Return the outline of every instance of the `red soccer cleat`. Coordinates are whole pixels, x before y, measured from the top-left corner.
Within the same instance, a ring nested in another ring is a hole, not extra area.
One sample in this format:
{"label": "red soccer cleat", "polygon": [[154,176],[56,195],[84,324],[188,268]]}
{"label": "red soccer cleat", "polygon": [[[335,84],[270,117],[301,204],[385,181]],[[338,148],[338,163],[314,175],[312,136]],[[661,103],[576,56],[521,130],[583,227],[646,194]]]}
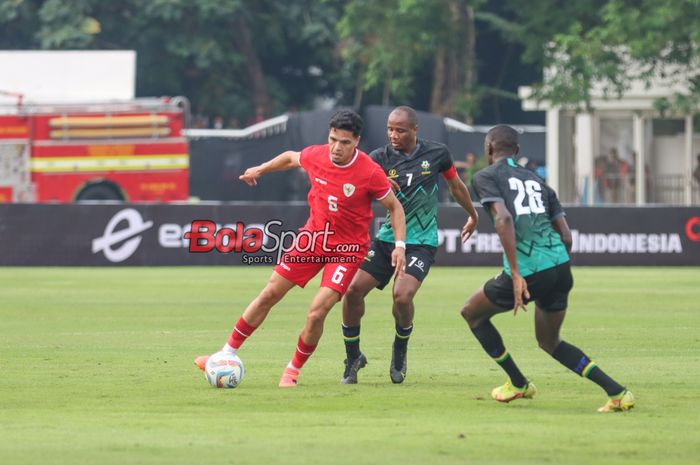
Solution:
{"label": "red soccer cleat", "polygon": [[201,371],[205,371],[206,364],[210,356],[208,355],[203,355],[195,358],[194,363]]}
{"label": "red soccer cleat", "polygon": [[299,371],[294,370],[288,367],[284,371],[279,383],[279,387],[285,387],[283,388],[292,387],[297,387],[297,379],[299,375]]}

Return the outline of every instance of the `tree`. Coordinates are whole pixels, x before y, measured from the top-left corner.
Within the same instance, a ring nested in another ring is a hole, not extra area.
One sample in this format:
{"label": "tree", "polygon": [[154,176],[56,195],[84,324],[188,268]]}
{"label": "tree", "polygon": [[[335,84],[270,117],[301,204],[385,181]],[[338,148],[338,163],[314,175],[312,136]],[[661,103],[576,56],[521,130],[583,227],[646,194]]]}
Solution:
{"label": "tree", "polygon": [[[532,34],[536,39],[528,42],[529,59],[539,57],[543,66],[553,71],[544,82],[536,86],[536,97],[560,104],[573,106],[590,105],[593,84],[601,85],[607,95],[618,96],[626,90],[633,79],[648,83],[655,78],[673,72],[676,79],[687,86],[689,93],[678,95],[670,101],[659,101],[660,109],[673,108],[686,112],[697,107],[700,101],[700,3],[696,0],[641,0],[635,1],[615,0],[599,1],[597,5],[585,4],[589,11],[581,11],[581,3],[538,0],[526,9],[519,12],[523,35],[539,29],[542,34]],[[562,14],[563,10],[568,10],[569,14]],[[537,42],[541,50],[538,55]]]}
{"label": "tree", "polygon": [[473,117],[478,111],[479,100],[476,85],[476,37],[475,6],[482,2],[469,2],[461,0],[454,0],[447,3],[449,15],[445,20],[445,27],[439,35],[441,39],[435,55],[430,111],[434,113],[445,115],[461,115],[467,123],[472,123]]}
{"label": "tree", "polygon": [[[469,118],[476,111],[475,98],[475,40],[474,8],[482,1],[452,0],[438,0],[431,2],[416,0],[353,0],[348,3],[338,27],[341,38],[340,49],[345,62],[347,75],[356,75],[354,105],[360,106],[366,91],[381,90],[380,103],[387,105],[394,101],[405,101],[414,97],[416,87],[430,84],[431,91],[429,109],[435,113]],[[421,71],[427,68],[431,70],[429,83],[419,82]]]}
{"label": "tree", "polygon": [[284,111],[290,106],[304,108],[312,105],[318,95],[335,95],[337,90],[333,85],[335,37],[334,30],[340,9],[339,0],[295,2],[291,5],[273,0],[166,0],[105,2],[98,0],[0,0],[0,47],[15,49],[133,49],[137,51],[137,95],[183,94],[190,98],[194,107],[210,115],[234,116],[244,121],[255,115],[258,107],[267,116]]}

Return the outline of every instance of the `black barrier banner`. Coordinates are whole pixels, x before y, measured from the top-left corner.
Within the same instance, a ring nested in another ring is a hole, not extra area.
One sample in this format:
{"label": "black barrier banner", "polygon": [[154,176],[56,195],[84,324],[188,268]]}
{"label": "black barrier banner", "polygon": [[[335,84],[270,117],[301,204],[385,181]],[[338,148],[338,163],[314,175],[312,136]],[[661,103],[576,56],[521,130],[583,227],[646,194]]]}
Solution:
{"label": "black barrier banner", "polygon": [[[573,240],[572,261],[574,265],[608,266],[628,265],[632,266],[675,265],[700,266],[700,207],[567,207],[565,209]],[[485,211],[479,208],[481,220],[476,234],[465,244],[460,243],[460,232],[465,220],[465,214],[461,208],[451,206],[440,208],[439,230],[440,245],[436,259],[436,264],[449,265],[485,265],[502,264],[502,250],[498,236]]]}
{"label": "black barrier banner", "polygon": [[[77,204],[62,205],[40,204],[0,204],[0,266],[42,265],[49,266],[104,266],[115,265],[138,266],[183,265],[273,265],[277,254],[273,252],[247,252],[242,248],[226,253],[220,252],[212,241],[212,251],[192,253],[185,235],[194,220],[212,221],[215,229],[227,228],[232,239],[242,232],[257,230],[266,232],[262,238],[268,246],[274,248],[276,240],[303,225],[308,215],[306,203],[287,204],[268,202],[255,203],[219,203],[188,205],[139,204],[113,204],[107,205]],[[700,266],[700,209],[688,207],[597,208],[583,207],[570,207],[565,210],[573,236],[572,262],[576,265],[677,265]],[[500,266],[502,262],[500,241],[486,213],[480,208],[481,221],[476,234],[465,245],[460,242],[460,231],[466,219],[466,213],[458,206],[441,206],[439,214],[439,246],[436,265],[460,266],[477,265]],[[384,211],[377,205],[372,229],[373,233],[383,220]]]}

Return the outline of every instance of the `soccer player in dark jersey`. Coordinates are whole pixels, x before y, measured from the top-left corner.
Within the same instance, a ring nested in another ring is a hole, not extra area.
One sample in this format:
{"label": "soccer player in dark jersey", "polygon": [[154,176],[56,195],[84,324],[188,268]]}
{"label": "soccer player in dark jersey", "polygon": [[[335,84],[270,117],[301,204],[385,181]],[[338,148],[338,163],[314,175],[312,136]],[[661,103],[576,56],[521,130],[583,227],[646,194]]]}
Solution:
{"label": "soccer player in dark jersey", "polygon": [[604,373],[592,360],[577,347],[560,339],[560,329],[566,314],[569,293],[573,286],[569,257],[572,241],[565,214],[554,191],[530,170],[521,167],[512,159],[519,151],[517,130],[505,125],[499,125],[489,131],[485,139],[485,151],[488,155],[490,166],[478,172],[474,177],[473,186],[482,204],[492,218],[504,250],[503,257],[504,272],[489,280],[468,299],[461,313],[476,338],[485,350],[509,376],[510,380],[492,391],[492,397],[499,402],[508,402],[521,398],[532,398],[536,392],[535,386],[523,375],[506,349],[499,333],[490,320],[494,315],[513,309],[515,314],[530,301],[535,301],[535,333],[540,347],[563,365],[583,377],[590,379],[606,391],[609,399],[599,412],[627,411],[634,406],[634,398],[631,392]]}
{"label": "soccer player in dark jersey", "polygon": [[[445,145],[432,141],[417,138],[417,114],[411,107],[401,106],[394,109],[388,117],[387,129],[389,144],[373,151],[370,155],[384,170],[389,179],[393,181],[398,189],[397,197],[401,202],[405,211],[407,232],[406,239],[406,272],[395,279],[392,291],[396,334],[392,349],[392,360],[390,366],[390,377],[393,383],[402,383],[406,376],[407,364],[407,344],[413,328],[414,306],[413,299],[433,263],[438,243],[437,223],[438,201],[438,183],[440,175],[445,178],[451,194],[466,211],[469,217],[462,231],[463,240],[468,239],[477,226],[478,216],[466,187],[457,174],[451,155]],[[394,242],[395,233],[391,223],[387,221],[378,232],[363,263],[349,288],[343,303],[343,332],[347,356],[341,384],[357,384],[357,371],[367,363],[365,355],[359,350],[360,322],[365,310],[364,298],[374,288],[383,289],[392,278],[391,250],[400,244]]]}
{"label": "soccer player in dark jersey", "polygon": [[[367,155],[357,149],[363,122],[359,115],[349,110],[341,110],[331,118],[327,144],[308,147],[299,152],[288,151],[263,164],[247,169],[240,179],[253,187],[264,173],[302,167],[308,174],[311,186],[308,196],[310,214],[306,223],[300,230],[308,240],[302,244],[301,233],[297,239],[296,247],[283,255],[263,290],[247,307],[238,321],[222,351],[234,354],[264,320],[272,308],[296,285],[302,287],[323,269],[321,286],[311,302],[305,326],[298,339],[295,355],[285,369],[279,387],[295,387],[301,369],[316,348],[322,334],[324,321],[331,308],[341,299],[357,271],[369,245],[369,227],[372,217],[371,203],[376,199],[391,212],[396,242],[405,240],[405,217],[400,203],[395,196],[383,170]],[[391,251],[391,262],[396,274],[403,273],[405,262],[405,249],[398,246]],[[204,369],[208,356],[199,356],[194,362],[200,369]]]}

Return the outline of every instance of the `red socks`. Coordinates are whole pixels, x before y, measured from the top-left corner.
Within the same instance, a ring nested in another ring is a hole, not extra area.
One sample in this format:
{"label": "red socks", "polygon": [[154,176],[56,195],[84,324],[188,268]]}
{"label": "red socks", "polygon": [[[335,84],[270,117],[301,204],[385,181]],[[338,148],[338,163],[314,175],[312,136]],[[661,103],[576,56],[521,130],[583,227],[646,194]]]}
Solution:
{"label": "red socks", "polygon": [[228,345],[237,350],[245,341],[256,329],[256,327],[250,325],[241,317],[236,324],[228,340]]}
{"label": "red socks", "polygon": [[302,341],[301,337],[298,338],[298,343],[294,357],[291,362],[291,363],[295,369],[300,370],[306,362],[316,349],[317,345],[308,345]]}
{"label": "red socks", "polygon": [[[256,329],[256,327],[250,325],[241,317],[236,324],[229,338],[227,343],[232,349],[237,350]],[[303,367],[306,362],[316,349],[317,345],[309,345],[303,342],[300,335],[294,357],[290,363],[292,368],[298,371]]]}

